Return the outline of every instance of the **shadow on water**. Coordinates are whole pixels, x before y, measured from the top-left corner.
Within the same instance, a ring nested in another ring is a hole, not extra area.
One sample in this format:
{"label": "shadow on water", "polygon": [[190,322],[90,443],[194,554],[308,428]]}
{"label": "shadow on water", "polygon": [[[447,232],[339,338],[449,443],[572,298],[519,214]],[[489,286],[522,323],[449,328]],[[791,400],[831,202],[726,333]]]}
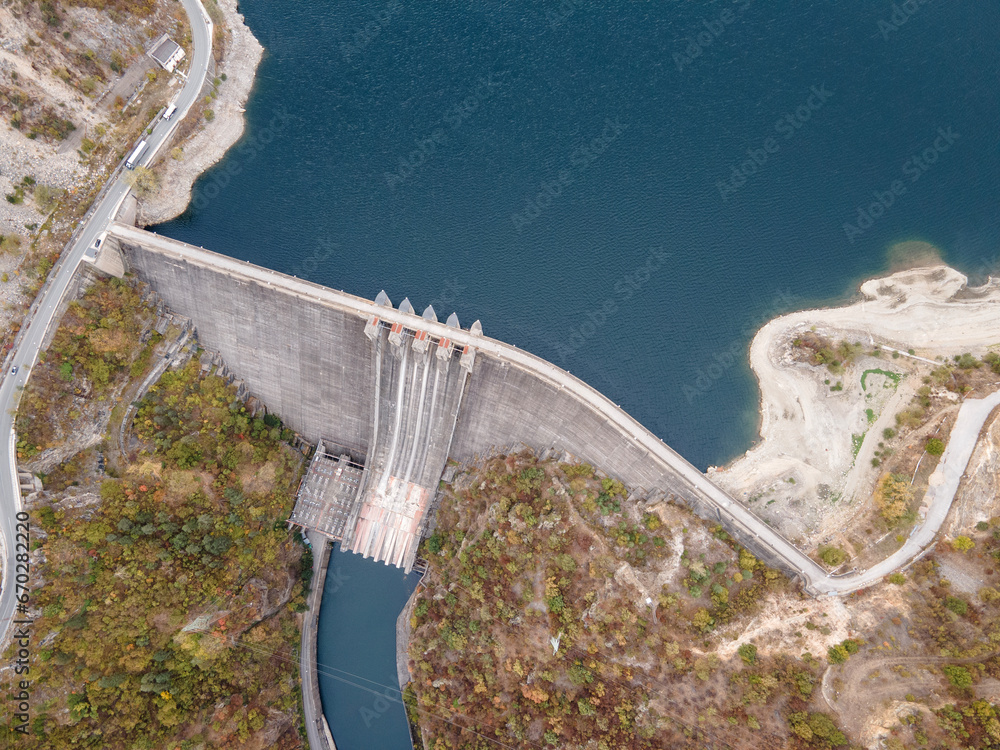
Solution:
{"label": "shadow on water", "polygon": [[317,654],[320,690],[324,712],[339,750],[411,750],[410,738],[397,680],[395,627],[398,616],[419,581],[419,573],[405,575],[402,570],[350,553],[342,553],[337,544],[330,557],[318,625]]}

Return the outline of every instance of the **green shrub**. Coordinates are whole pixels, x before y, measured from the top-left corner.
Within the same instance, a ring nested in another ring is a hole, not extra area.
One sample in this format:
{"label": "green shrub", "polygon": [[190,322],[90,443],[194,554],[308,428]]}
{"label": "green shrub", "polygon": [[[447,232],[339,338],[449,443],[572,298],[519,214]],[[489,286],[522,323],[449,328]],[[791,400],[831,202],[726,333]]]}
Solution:
{"label": "green shrub", "polygon": [[970,353],[964,353],[961,355],[955,355],[954,359],[960,369],[966,370],[979,368],[982,363]]}
{"label": "green shrub", "polygon": [[846,651],[842,646],[836,645],[838,646],[831,646],[828,650],[828,659],[833,664],[841,664],[847,661],[849,656]]}
{"label": "green shrub", "polygon": [[652,513],[648,513],[643,516],[643,525],[648,531],[655,532],[662,526],[662,522],[658,515]]}
{"label": "green shrub", "polygon": [[953,665],[946,665],[942,670],[951,685],[960,688],[968,688],[972,686],[973,682],[973,678],[969,670],[961,666]]}
{"label": "green shrub", "polygon": [[944,442],[937,438],[930,438],[925,444],[925,449],[927,453],[933,456],[940,456],[944,453],[945,446]]}
{"label": "green shrub", "polygon": [[845,562],[848,558],[847,552],[838,547],[832,546],[823,546],[819,548],[819,556],[824,563],[832,567],[835,567]]}
{"label": "green shrub", "polygon": [[975,547],[975,543],[969,536],[962,535],[955,538],[952,542],[952,546],[957,550],[961,552],[967,552],[971,550]]}
{"label": "green shrub", "polygon": [[860,646],[858,641],[851,639],[846,640],[829,648],[828,651],[828,659],[833,664],[841,664],[847,661],[850,656],[858,651]]}
{"label": "green shrub", "polygon": [[594,468],[589,464],[561,464],[560,467],[568,479],[580,478],[584,478],[588,479],[594,477]]}
{"label": "green shrub", "polygon": [[984,363],[988,365],[995,374],[1000,374],[1000,354],[994,352],[990,352],[983,357]]}
{"label": "green shrub", "polygon": [[443,540],[441,534],[436,531],[431,536],[427,538],[426,543],[428,551],[432,554],[439,554],[443,547]]}
{"label": "green shrub", "polygon": [[960,616],[964,616],[968,610],[968,603],[962,598],[948,595],[944,602],[944,606],[949,610]]}
{"label": "green shrub", "polygon": [[736,651],[744,663],[751,666],[757,663],[757,648],[754,644],[746,643],[740,646]]}

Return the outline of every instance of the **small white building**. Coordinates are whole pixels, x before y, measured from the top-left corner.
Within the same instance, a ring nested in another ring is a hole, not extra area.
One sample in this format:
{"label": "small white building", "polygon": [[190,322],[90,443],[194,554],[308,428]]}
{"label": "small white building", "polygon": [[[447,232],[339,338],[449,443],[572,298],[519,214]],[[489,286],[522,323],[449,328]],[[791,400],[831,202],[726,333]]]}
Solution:
{"label": "small white building", "polygon": [[173,72],[178,63],[184,58],[185,54],[184,50],[166,34],[163,34],[155,41],[148,52],[149,56],[163,68],[169,72]]}

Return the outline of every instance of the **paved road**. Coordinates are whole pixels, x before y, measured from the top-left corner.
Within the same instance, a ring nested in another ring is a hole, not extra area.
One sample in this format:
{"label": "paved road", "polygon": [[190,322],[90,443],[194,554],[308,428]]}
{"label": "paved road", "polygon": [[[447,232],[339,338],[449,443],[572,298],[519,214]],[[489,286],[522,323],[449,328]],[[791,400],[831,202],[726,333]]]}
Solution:
{"label": "paved road", "polygon": [[[14,567],[16,514],[23,509],[15,464],[14,412],[17,406],[19,391],[25,384],[71,279],[85,252],[112,221],[130,190],[120,171],[115,175],[99,202],[91,210],[85,224],[73,243],[66,248],[28,315],[16,340],[12,355],[8,360],[17,370],[16,374],[5,372],[0,387],[0,435],[7,436],[8,459],[0,462],[0,534],[4,548],[3,583],[0,592],[0,632],[5,640],[15,609]],[[191,24],[194,51],[186,82],[176,100],[177,111],[170,121],[158,121],[151,135],[145,137],[149,146],[139,161],[141,165],[148,165],[197,99],[206,77],[211,54],[212,23],[198,0],[182,0]]]}
{"label": "paved road", "polygon": [[983,399],[966,399],[960,409],[941,460],[929,480],[929,486],[926,496],[928,508],[925,520],[914,529],[902,547],[887,558],[865,571],[839,579],[830,579],[837,584],[831,593],[842,595],[855,591],[875,583],[910,561],[932,543],[945,520],[985,422],[992,410],[1000,404],[1000,390]]}

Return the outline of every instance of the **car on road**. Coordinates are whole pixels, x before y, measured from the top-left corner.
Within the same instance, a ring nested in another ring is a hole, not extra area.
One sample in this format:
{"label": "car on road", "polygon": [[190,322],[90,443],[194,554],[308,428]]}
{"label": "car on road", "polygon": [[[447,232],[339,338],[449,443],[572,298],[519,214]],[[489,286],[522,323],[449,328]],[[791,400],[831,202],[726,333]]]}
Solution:
{"label": "car on road", "polygon": [[14,365],[11,369],[11,374],[14,375],[16,374],[18,370],[18,366],[16,365]]}
{"label": "car on road", "polygon": [[94,240],[92,244],[88,247],[83,256],[83,260],[91,263],[95,263],[99,249],[107,235],[107,231],[100,233]]}

